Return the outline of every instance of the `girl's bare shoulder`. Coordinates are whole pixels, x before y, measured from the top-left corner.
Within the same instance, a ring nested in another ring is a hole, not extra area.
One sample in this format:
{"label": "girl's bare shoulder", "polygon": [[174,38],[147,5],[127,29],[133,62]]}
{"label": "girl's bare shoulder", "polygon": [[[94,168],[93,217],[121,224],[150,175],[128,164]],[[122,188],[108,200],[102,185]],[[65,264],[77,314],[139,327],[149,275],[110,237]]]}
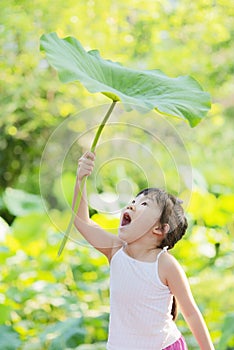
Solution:
{"label": "girl's bare shoulder", "polygon": [[178,261],[172,253],[168,251],[166,251],[164,255],[163,253],[161,258],[163,265],[170,267],[173,266],[180,266],[179,262]]}
{"label": "girl's bare shoulder", "polygon": [[164,284],[168,285],[168,278],[169,280],[172,276],[176,277],[176,275],[183,273],[183,270],[179,262],[178,261],[171,253],[167,252],[166,253],[161,255],[159,265],[159,270],[160,278],[163,280]]}

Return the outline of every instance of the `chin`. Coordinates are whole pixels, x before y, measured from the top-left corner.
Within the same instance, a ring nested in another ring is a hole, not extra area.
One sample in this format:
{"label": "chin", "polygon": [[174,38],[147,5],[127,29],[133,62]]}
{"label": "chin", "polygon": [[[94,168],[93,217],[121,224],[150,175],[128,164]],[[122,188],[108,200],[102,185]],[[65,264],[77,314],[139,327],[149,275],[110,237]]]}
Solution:
{"label": "chin", "polygon": [[120,239],[124,239],[126,235],[124,231],[124,227],[122,226],[118,228],[118,236]]}
{"label": "chin", "polygon": [[131,234],[130,236],[129,232],[124,231],[123,228],[124,227],[120,227],[118,231],[118,236],[120,240],[124,243],[125,243],[129,244],[131,241]]}
{"label": "chin", "polygon": [[119,227],[118,230],[118,237],[121,238],[122,232],[122,227]]}

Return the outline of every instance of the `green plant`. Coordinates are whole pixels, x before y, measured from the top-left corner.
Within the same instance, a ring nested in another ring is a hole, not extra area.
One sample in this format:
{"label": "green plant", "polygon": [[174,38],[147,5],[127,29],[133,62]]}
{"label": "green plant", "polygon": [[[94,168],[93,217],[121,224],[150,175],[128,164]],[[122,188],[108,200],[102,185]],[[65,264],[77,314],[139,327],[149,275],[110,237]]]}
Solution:
{"label": "green plant", "polygon": [[[205,116],[210,108],[210,97],[208,93],[203,90],[196,80],[188,76],[173,78],[167,77],[164,73],[159,70],[138,70],[127,68],[118,63],[108,60],[103,60],[97,50],[86,51],[82,46],[79,41],[72,37],[68,37],[64,39],[60,39],[56,33],[45,34],[41,38],[41,49],[45,51],[48,61],[58,72],[60,80],[65,83],[75,81],[79,81],[92,93],[100,92],[112,100],[112,103],[98,129],[91,147],[91,151],[94,152],[97,143],[103,129],[117,101],[121,101],[127,111],[135,109],[143,113],[153,109],[162,114],[169,116],[178,117],[188,121],[192,127],[199,123],[201,119]],[[80,200],[85,180],[83,180],[73,213],[57,255],[61,254],[68,238]]]}

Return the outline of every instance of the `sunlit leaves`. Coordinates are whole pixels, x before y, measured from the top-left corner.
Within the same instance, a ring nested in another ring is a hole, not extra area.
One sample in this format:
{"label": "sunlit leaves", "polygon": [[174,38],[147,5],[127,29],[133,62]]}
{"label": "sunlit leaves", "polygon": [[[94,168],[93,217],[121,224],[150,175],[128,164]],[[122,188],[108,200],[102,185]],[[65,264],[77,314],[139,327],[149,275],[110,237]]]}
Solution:
{"label": "sunlit leaves", "polygon": [[223,226],[228,223],[230,223],[233,219],[233,205],[234,195],[222,195],[218,197],[208,192],[197,191],[193,191],[190,205],[188,210],[192,215],[194,219],[199,222],[204,222],[205,225],[210,226]]}

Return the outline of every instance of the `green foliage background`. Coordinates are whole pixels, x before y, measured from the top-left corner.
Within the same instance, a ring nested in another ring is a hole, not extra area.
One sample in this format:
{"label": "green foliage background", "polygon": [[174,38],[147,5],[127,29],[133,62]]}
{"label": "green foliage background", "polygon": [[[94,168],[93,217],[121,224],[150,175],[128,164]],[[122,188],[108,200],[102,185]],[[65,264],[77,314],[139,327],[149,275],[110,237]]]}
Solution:
{"label": "green foliage background", "polygon": [[[1,57],[0,178],[0,264],[0,348],[23,350],[104,349],[107,336],[108,318],[108,266],[105,258],[92,249],[70,242],[61,259],[55,259],[61,237],[55,222],[65,229],[70,215],[66,208],[55,209],[51,206],[49,218],[40,201],[39,176],[41,155],[49,136],[60,123],[77,111],[109,102],[104,96],[88,94],[80,84],[61,84],[55,71],[50,68],[39,50],[39,39],[42,34],[55,31],[61,36],[71,35],[77,37],[87,49],[99,48],[102,56],[135,68],[152,69],[158,68],[171,76],[190,74],[196,78],[213,97],[213,107],[207,118],[194,129],[175,121],[175,126],[183,137],[195,175],[193,191],[188,211],[190,226],[187,236],[173,252],[181,262],[189,276],[193,293],[209,327],[213,341],[218,350],[234,349],[233,250],[233,204],[234,200],[232,175],[233,143],[234,27],[233,23],[234,9],[229,0],[206,1],[170,0],[140,2],[127,0],[123,1],[72,0],[51,2],[43,1],[2,1],[1,3],[0,41],[3,53]],[[105,172],[105,181],[99,180],[99,193],[111,190],[122,175],[114,171]],[[184,333],[190,349],[194,350],[198,348],[183,319],[179,317],[177,324]],[[72,190],[76,164],[69,162],[68,167],[67,196]],[[116,220],[96,213],[94,219],[109,227],[116,227]],[[133,175],[136,190],[142,186],[142,178]],[[54,202],[59,203],[59,195],[54,189]],[[173,189],[173,173],[168,187]],[[167,168],[167,161],[162,158],[162,164]],[[151,128],[158,128],[155,121]],[[126,164],[126,173],[131,173]],[[83,129],[87,127],[85,119]]]}

